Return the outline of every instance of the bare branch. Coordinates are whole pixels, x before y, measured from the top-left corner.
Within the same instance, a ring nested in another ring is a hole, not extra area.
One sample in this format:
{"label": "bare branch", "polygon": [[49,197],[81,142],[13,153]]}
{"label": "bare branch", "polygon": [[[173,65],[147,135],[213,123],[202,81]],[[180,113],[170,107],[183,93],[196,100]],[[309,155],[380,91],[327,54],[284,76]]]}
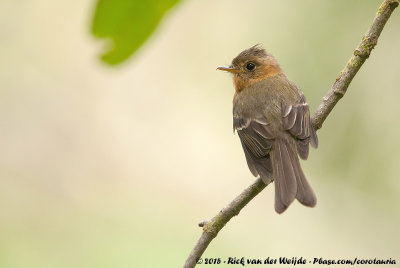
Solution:
{"label": "bare branch", "polygon": [[[386,23],[394,9],[399,5],[399,0],[385,0],[379,8],[372,24],[351,57],[343,70],[337,78],[332,87],[324,97],[322,102],[312,117],[313,126],[317,130],[321,128],[323,123],[336,104],[345,94],[349,85],[356,74],[370,54],[372,50],[376,45],[379,37]],[[218,233],[232,217],[238,215],[242,208],[246,205],[267,186],[259,177],[254,183],[247,188],[229,204],[210,220],[201,222],[198,226],[203,227],[203,233],[182,268],[191,268],[195,267],[198,261],[212,240],[216,237]]]}
{"label": "bare branch", "polygon": [[200,222],[198,226],[203,227],[203,233],[185,263],[184,268],[191,267],[195,267],[198,260],[202,255],[205,250],[208,246],[212,239],[216,237],[218,233],[225,225],[231,218],[239,214],[240,210],[245,206],[259,193],[267,186],[259,177],[253,184],[248,187],[238,196],[229,204],[225,207],[215,216],[211,220]]}
{"label": "bare branch", "polygon": [[394,9],[399,5],[399,0],[385,0],[379,8],[372,24],[356,49],[355,49],[353,54],[343,70],[337,78],[332,87],[326,95],[312,118],[313,125],[316,130],[320,129],[323,123],[335,105],[345,94],[349,85],[356,74],[370,54],[372,50],[376,45],[379,37],[386,23]]}

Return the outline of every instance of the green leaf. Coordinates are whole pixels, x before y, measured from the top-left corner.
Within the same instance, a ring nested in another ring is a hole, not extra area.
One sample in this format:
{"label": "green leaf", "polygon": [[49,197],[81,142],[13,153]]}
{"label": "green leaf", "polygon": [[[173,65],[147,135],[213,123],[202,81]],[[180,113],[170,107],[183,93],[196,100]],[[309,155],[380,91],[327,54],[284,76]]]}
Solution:
{"label": "green leaf", "polygon": [[143,1],[131,0],[98,0],[93,20],[92,29],[92,34],[97,37],[112,40],[112,47],[102,55],[102,60],[109,64],[115,65],[121,63],[137,51],[149,37],[156,28],[167,10],[173,7],[180,0],[147,0]]}

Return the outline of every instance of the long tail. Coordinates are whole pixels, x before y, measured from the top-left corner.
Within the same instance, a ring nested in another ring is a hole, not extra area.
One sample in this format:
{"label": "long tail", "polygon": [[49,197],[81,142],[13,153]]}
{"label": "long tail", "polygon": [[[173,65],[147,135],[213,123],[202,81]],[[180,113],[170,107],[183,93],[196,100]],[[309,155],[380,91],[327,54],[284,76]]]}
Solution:
{"label": "long tail", "polygon": [[273,176],[275,181],[275,208],[276,212],[281,213],[285,211],[295,198],[301,203],[306,206],[313,207],[316,205],[317,199],[301,168],[295,145],[284,139],[277,139],[274,144],[274,148],[271,152],[271,156],[273,172]]}

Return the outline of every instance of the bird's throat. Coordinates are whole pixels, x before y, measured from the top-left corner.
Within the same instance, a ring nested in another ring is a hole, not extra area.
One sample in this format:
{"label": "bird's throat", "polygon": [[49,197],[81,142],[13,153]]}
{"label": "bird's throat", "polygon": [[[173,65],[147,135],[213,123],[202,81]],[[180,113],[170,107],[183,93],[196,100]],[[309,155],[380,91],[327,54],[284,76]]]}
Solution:
{"label": "bird's throat", "polygon": [[235,88],[235,95],[244,89],[258,82],[282,73],[282,71],[279,65],[275,65],[271,66],[272,65],[263,68],[265,69],[262,71],[262,75],[251,78],[250,79],[239,75],[234,75],[233,80]]}

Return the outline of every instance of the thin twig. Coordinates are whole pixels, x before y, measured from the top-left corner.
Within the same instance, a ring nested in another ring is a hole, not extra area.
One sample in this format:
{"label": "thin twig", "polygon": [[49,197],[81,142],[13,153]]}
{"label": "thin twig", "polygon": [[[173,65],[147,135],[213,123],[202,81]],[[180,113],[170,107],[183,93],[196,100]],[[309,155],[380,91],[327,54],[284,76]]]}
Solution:
{"label": "thin twig", "polygon": [[394,9],[399,5],[399,0],[385,0],[379,8],[372,24],[362,39],[361,43],[358,45],[349,61],[343,70],[337,78],[330,91],[325,96],[322,102],[315,113],[312,118],[313,125],[316,130],[320,129],[323,123],[335,105],[345,94],[349,85],[356,74],[370,54],[372,50],[376,45],[379,37],[386,23]]}
{"label": "thin twig", "polygon": [[[376,45],[379,37],[386,23],[394,9],[399,5],[399,0],[385,0],[379,8],[372,24],[370,27],[343,70],[337,78],[332,87],[325,96],[322,102],[312,117],[313,126],[317,130],[321,128],[323,123],[336,104],[345,94],[349,85],[356,74],[370,54],[372,50]],[[238,215],[242,208],[246,205],[267,186],[259,177],[254,183],[247,188],[229,204],[210,220],[201,222],[198,226],[203,227],[203,232],[200,238],[184,264],[183,268],[191,268],[195,267],[198,261],[212,240],[216,237],[218,233],[232,217]]]}

